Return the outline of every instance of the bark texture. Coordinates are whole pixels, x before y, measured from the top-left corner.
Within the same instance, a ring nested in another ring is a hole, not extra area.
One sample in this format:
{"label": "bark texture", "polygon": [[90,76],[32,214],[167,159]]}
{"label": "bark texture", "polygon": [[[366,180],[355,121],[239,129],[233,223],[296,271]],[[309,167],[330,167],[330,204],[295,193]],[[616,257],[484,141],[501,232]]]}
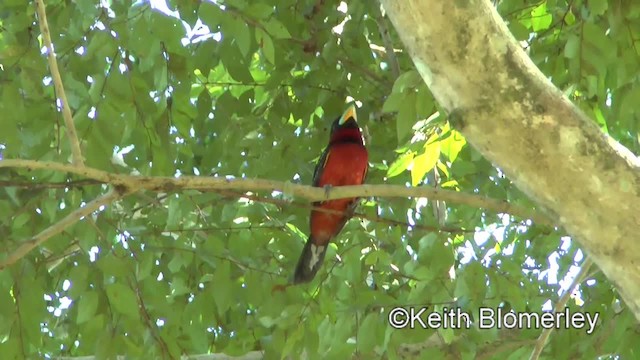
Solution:
{"label": "bark texture", "polygon": [[451,1],[433,0],[381,0],[383,5],[421,75],[439,103],[448,111],[452,123],[478,151],[504,171],[511,180],[574,237],[605,274],[617,287],[630,309],[640,318],[640,161],[631,152],[603,133],[538,70],[511,35],[492,5],[486,0]]}

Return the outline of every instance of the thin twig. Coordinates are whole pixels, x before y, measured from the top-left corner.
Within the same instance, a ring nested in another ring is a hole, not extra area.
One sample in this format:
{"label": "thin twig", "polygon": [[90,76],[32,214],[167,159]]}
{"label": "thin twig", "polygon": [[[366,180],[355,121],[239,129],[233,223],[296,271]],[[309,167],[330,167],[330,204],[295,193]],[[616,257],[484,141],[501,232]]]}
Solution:
{"label": "thin twig", "polygon": [[12,265],[22,258],[35,248],[40,245],[53,236],[58,234],[84,217],[99,209],[101,206],[109,204],[124,195],[114,190],[110,190],[108,193],[90,202],[81,208],[77,209],[56,223],[50,226],[30,239],[21,243],[19,247],[10,254],[2,261],[0,261],[0,270]]}
{"label": "thin twig", "polygon": [[[165,358],[170,354],[167,343],[164,341],[163,337],[159,334],[157,322],[153,318],[150,313],[149,310],[145,304],[144,299],[143,292],[140,286],[138,279],[135,279],[135,284],[129,284],[132,289],[135,293],[138,306],[139,313],[141,317],[146,324],[149,332],[160,348]],[[135,270],[134,272],[131,268],[132,274],[135,274]]]}
{"label": "thin twig", "polygon": [[386,51],[386,56],[393,76],[394,82],[400,75],[400,68],[394,49],[392,40],[389,32],[389,28],[385,22],[383,17],[382,10],[379,6],[379,11],[375,18],[376,23]]}
{"label": "thin twig", "polygon": [[80,149],[80,145],[67,98],[65,93],[61,76],[59,70],[51,38],[46,15],[44,0],[36,0],[36,7],[38,20],[44,43],[47,48],[48,56],[47,56],[56,94],[60,98],[63,116],[65,122],[67,135],[71,146],[72,156],[72,163],[77,166],[84,166],[84,161]]}
{"label": "thin twig", "polygon": [[[400,221],[386,218],[379,216],[370,216],[366,214],[355,212],[353,217],[367,220],[371,222],[387,224],[393,226],[401,226],[415,230],[435,232],[464,233],[474,233],[475,229],[466,229],[454,227],[440,226],[434,226],[422,225],[417,223],[412,225],[404,221]],[[338,210],[328,209],[310,204],[302,204],[281,199],[267,198],[255,195],[231,191],[221,191],[221,194],[230,194],[231,196],[245,198],[257,202],[274,204],[280,207],[294,207],[314,210],[325,213],[341,215],[344,213]]]}
{"label": "thin twig", "polygon": [[400,185],[369,185],[339,186],[327,189],[280,181],[262,179],[192,176],[170,177],[148,176],[136,176],[111,173],[94,168],[74,166],[60,163],[29,160],[8,159],[0,161],[0,168],[22,168],[32,170],[46,170],[70,173],[128,189],[143,189],[156,192],[169,192],[181,190],[219,191],[223,190],[283,192],[287,196],[304,198],[310,201],[323,201],[348,198],[389,197],[421,197],[466,205],[477,208],[482,208],[496,212],[509,214],[526,219],[531,219],[538,224],[551,225],[556,224],[553,220],[536,211],[500,200],[478,195],[443,189],[422,186],[418,187],[408,187]]}
{"label": "thin twig", "polygon": [[43,253],[45,253],[45,261],[47,268],[48,272],[53,272],[57,267],[70,257],[76,255],[82,249],[77,241],[73,241],[68,247],[59,254],[55,254],[48,250],[45,251],[45,248],[43,248]]}
{"label": "thin twig", "polygon": [[[588,257],[584,262],[579,272],[574,279],[571,285],[555,305],[554,312],[562,312],[566,306],[573,293],[577,288],[586,278],[590,268],[593,264],[593,261]],[[548,328],[543,330],[536,343],[533,351],[530,357],[530,360],[537,360],[540,356],[553,329],[554,328]]]}

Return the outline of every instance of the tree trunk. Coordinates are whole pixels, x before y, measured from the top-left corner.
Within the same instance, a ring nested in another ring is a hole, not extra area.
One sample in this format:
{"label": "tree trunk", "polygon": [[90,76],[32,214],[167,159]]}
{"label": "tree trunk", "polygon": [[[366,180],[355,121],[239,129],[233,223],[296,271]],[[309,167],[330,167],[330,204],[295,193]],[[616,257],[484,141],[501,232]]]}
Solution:
{"label": "tree trunk", "polygon": [[640,320],[640,161],[628,150],[600,131],[594,122],[572,104],[535,66],[509,32],[506,26],[488,0],[451,1],[433,0],[382,0],[383,5],[421,75],[441,106],[445,108],[454,127],[465,135],[469,143],[497,166],[544,211],[566,229],[616,286],[629,307]]}

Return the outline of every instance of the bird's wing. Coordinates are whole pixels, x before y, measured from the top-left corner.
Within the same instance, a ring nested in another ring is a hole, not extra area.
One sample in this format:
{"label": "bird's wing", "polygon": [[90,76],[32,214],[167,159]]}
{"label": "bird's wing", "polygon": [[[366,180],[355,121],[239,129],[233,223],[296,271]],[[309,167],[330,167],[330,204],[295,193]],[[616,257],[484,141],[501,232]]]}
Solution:
{"label": "bird's wing", "polygon": [[316,165],[314,172],[313,178],[312,185],[318,187],[320,186],[319,183],[322,176],[323,171],[327,162],[329,158],[330,152],[330,146],[327,146],[321,155]]}

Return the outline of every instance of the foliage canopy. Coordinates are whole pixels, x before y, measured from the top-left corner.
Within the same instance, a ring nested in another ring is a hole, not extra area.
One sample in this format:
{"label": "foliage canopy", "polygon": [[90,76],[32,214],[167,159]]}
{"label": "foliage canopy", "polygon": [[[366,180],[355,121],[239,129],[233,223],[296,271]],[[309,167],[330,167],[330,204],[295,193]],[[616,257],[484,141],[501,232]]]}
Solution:
{"label": "foliage canopy", "polygon": [[[541,329],[525,329],[517,331],[394,329],[387,324],[387,311],[394,306],[458,307],[473,313],[481,306],[528,311],[550,310],[570,285],[584,257],[564,231],[460,203],[437,204],[426,199],[367,198],[327,254],[325,266],[311,285],[272,291],[289,279],[306,236],[310,205],[285,193],[168,191],[163,193],[139,192],[106,207],[70,227],[0,273],[0,353],[6,358],[94,355],[107,358],[120,354],[144,358],[176,358],[184,354],[263,352],[268,359],[306,353],[310,358],[411,357],[406,346],[436,337],[453,349],[433,345],[425,350],[431,359],[447,358],[452,352],[463,358],[522,358],[529,355]],[[357,100],[370,154],[369,183],[442,187],[534,208],[530,201],[450,127],[377,3],[298,0],[169,1],[165,10],[161,2],[101,1],[47,1],[47,16],[64,86],[87,166],[117,173],[170,176],[187,175],[260,178],[310,184],[316,159],[327,142],[329,126],[348,101]],[[496,6],[516,38],[526,47],[537,66],[606,132],[636,153],[640,152],[637,105],[640,101],[640,5],[633,2],[504,0]],[[72,152],[56,98],[33,3],[9,0],[0,3],[0,149],[2,157],[68,162]],[[106,186],[61,172],[0,169],[0,215],[1,253],[10,253],[21,243],[108,191]],[[543,354],[555,359],[621,355],[629,359],[638,354],[637,325],[604,275],[594,271],[567,306],[574,311],[600,312],[600,322],[592,336],[581,330],[557,330]]]}

